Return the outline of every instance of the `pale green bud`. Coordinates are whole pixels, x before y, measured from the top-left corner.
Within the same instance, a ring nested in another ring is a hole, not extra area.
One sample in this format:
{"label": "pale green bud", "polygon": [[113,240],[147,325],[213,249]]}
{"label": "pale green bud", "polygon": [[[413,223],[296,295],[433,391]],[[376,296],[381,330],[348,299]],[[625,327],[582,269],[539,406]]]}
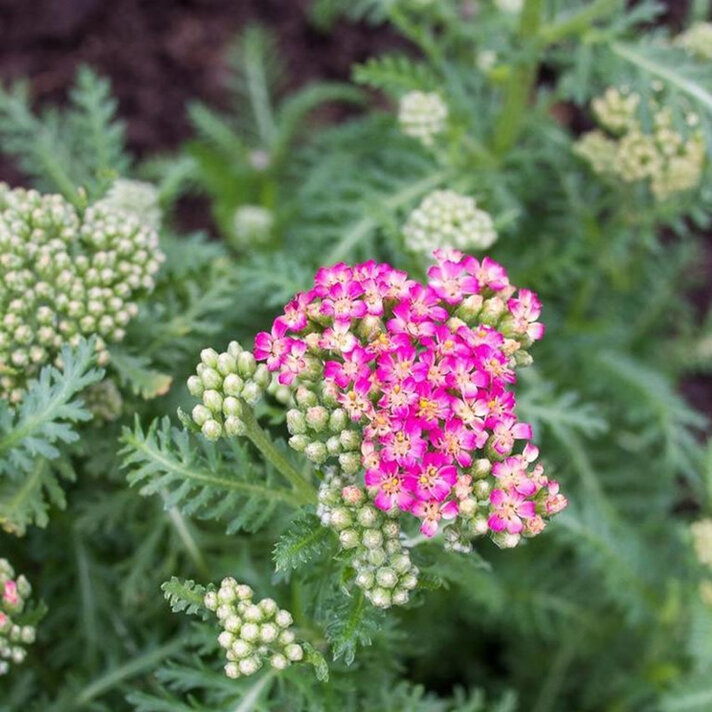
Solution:
{"label": "pale green bud", "polygon": [[237,367],[239,375],[246,379],[251,377],[255,374],[257,366],[255,358],[251,352],[244,351],[237,356]]}
{"label": "pale green bud", "polygon": [[207,420],[202,426],[201,431],[206,439],[212,441],[216,441],[222,434],[222,425],[215,420]]}

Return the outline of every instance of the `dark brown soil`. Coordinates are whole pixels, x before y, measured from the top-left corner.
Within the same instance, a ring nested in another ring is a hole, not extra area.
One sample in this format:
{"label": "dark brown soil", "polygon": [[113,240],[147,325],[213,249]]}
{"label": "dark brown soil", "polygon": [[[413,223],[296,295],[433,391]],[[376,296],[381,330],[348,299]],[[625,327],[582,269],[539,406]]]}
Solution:
{"label": "dark brown soil", "polygon": [[[321,32],[309,22],[306,0],[93,0],[0,0],[0,79],[7,81],[28,76],[38,103],[62,100],[79,64],[88,63],[112,80],[122,116],[127,122],[130,148],[139,155],[176,147],[188,134],[184,105],[191,99],[201,99],[218,106],[224,100],[224,51],[237,32],[249,22],[260,22],[274,30],[287,61],[290,85],[299,85],[310,79],[347,79],[351,65],[398,41],[388,29],[340,22],[331,32]],[[19,182],[20,177],[7,160],[0,164],[0,179]]]}

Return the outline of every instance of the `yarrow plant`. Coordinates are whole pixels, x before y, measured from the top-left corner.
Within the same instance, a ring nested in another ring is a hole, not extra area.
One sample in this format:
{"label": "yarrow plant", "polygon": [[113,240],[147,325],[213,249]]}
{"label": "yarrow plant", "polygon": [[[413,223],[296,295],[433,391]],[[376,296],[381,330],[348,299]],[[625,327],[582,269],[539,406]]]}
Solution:
{"label": "yarrow plant", "polygon": [[13,568],[7,559],[0,558],[0,677],[9,672],[11,664],[20,664],[24,661],[27,654],[26,647],[35,642],[36,633],[34,625],[21,624],[22,615],[32,592],[31,586],[24,575],[16,576]]}
{"label": "yarrow plant", "polygon": [[21,399],[27,383],[47,363],[54,363],[63,344],[75,344],[80,336],[95,335],[100,364],[108,360],[107,344],[124,339],[126,325],[138,312],[137,298],[154,288],[154,277],[163,259],[156,232],[124,212],[115,212],[99,204],[89,207],[81,214],[60,195],[43,195],[33,190],[11,189],[5,184],[0,184],[0,310],[3,314],[0,324],[0,397],[16,402]]}
{"label": "yarrow plant", "polygon": [[[455,250],[439,250],[425,286],[409,278],[406,273],[372,261],[350,267],[343,263],[318,270],[312,290],[296,295],[269,331],[256,335],[254,358],[292,390],[295,406],[287,415],[291,446],[317,465],[337,463],[346,486],[342,493],[345,503],[360,504],[363,486],[377,510],[407,513],[419,519],[421,533],[429,539],[445,524],[447,541],[467,550],[469,539],[489,533],[499,546],[514,547],[522,536],[535,536],[544,529],[547,519],[567,505],[556,481],[549,479],[535,462],[539,451],[530,442],[516,455],[515,444],[532,439],[531,427],[515,417],[515,367],[532,362],[527,349],[545,333],[538,319],[542,307],[534,293],[512,286],[503,267],[486,257],[481,261]],[[250,355],[232,346],[227,354],[208,353],[188,387],[204,401],[193,410],[193,418],[208,437],[244,433],[243,380],[233,375],[237,356],[246,363]],[[343,546],[358,546],[360,537],[347,529],[353,513],[327,517],[341,532]]]}
{"label": "yarrow plant", "polygon": [[674,194],[694,189],[700,183],[706,155],[706,143],[702,132],[698,126],[699,120],[695,112],[688,112],[685,118],[687,129],[683,134],[676,128],[671,108],[651,100],[648,110],[652,117],[652,128],[647,130],[641,119],[641,97],[636,93],[609,87],[603,95],[593,100],[592,107],[601,128],[585,133],[575,144],[575,152],[590,164],[593,170],[600,175],[614,177],[626,183],[647,182],[657,201],[669,200]]}
{"label": "yarrow plant", "polygon": [[411,212],[403,228],[406,247],[410,250],[430,257],[437,248],[452,248],[464,251],[481,250],[487,249],[496,241],[497,237],[492,218],[489,213],[478,208],[474,198],[462,195],[452,190],[438,190],[426,196],[417,208]]}

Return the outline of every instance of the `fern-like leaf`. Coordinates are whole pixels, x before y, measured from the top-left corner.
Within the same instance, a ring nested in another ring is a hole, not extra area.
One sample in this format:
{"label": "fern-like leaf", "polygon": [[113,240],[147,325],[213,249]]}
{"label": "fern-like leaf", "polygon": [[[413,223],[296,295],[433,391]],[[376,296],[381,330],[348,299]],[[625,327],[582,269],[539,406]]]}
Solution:
{"label": "fern-like leaf", "polygon": [[296,506],[291,491],[273,483],[274,473],[269,469],[263,473],[256,469],[241,446],[233,442],[228,450],[221,450],[201,438],[196,438],[187,431],[172,427],[169,417],[152,423],[145,433],[137,419],[134,429],[125,428],[121,437],[125,447],[122,451],[130,485],[139,485],[141,495],[161,494],[166,510],[175,507],[186,516],[227,521],[227,533],[243,530],[254,531],[270,519],[277,505]]}
{"label": "fern-like leaf", "polygon": [[304,514],[294,519],[274,547],[273,556],[277,572],[283,572],[298,568],[315,559],[322,556],[331,549],[333,538],[332,531],[322,525],[317,516],[310,514]]}
{"label": "fern-like leaf", "polygon": [[214,586],[205,587],[192,580],[181,580],[173,576],[170,580],[162,584],[161,589],[171,608],[172,612],[177,613],[184,613],[188,615],[198,615],[205,621],[209,616],[209,611],[205,608],[204,603],[205,594],[210,590],[214,590]]}

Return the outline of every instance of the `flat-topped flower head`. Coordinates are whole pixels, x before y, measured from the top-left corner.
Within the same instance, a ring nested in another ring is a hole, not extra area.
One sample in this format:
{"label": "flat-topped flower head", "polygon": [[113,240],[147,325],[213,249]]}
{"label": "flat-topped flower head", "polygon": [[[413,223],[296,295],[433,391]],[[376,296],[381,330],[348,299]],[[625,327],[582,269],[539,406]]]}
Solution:
{"label": "flat-topped flower head", "polygon": [[436,248],[454,248],[462,250],[483,250],[489,248],[498,238],[491,215],[478,208],[475,199],[450,190],[437,190],[426,196],[416,209],[411,212],[403,228],[404,243],[409,250],[429,257]]}
{"label": "flat-topped flower head", "polygon": [[706,159],[706,142],[699,125],[699,117],[691,111],[677,121],[671,106],[660,96],[643,101],[640,95],[626,90],[609,87],[604,94],[592,101],[593,111],[601,128],[584,133],[574,145],[574,152],[589,164],[596,174],[627,183],[646,183],[656,201],[668,201],[674,194],[691,190],[700,184]]}
{"label": "flat-topped flower head", "polygon": [[148,224],[139,221],[136,216],[102,201],[88,208],[81,214],[60,195],[44,195],[32,190],[12,189],[0,182],[0,397],[16,402],[21,399],[27,383],[46,364],[56,362],[62,346],[75,344],[81,336],[95,336],[101,364],[109,358],[106,344],[123,340],[128,322],[138,313],[137,299],[153,289],[155,274],[163,258],[156,231]]}
{"label": "flat-topped flower head", "polygon": [[[256,335],[254,355],[279,381],[292,389],[297,407],[289,411],[290,445],[321,466],[333,461],[354,486],[362,486],[376,509],[417,516],[423,534],[433,536],[441,527],[460,527],[481,534],[489,529],[499,544],[512,545],[512,535],[502,544],[502,533],[531,537],[544,529],[546,518],[566,505],[555,483],[550,483],[536,460],[537,449],[529,444],[532,427],[516,418],[514,392],[517,364],[531,361],[525,349],[542,337],[541,304],[534,292],[512,286],[503,267],[487,257],[479,260],[453,248],[435,251],[435,264],[427,270],[428,281],[422,285],[389,265],[367,262],[353,267],[342,263],[318,270],[313,287],[290,302],[269,331]],[[469,495],[463,483],[486,479],[470,485]]]}

